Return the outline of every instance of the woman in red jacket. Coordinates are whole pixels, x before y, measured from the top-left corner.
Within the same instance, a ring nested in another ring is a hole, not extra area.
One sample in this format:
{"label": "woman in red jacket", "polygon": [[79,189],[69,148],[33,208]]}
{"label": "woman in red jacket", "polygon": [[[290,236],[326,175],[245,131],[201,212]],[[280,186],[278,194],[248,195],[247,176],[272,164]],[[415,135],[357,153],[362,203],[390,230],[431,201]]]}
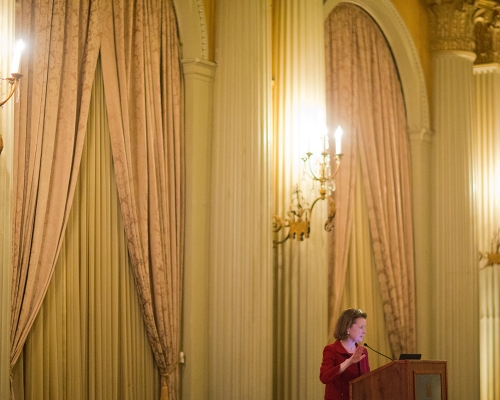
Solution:
{"label": "woman in red jacket", "polygon": [[349,382],[354,379],[370,371],[367,349],[357,343],[361,343],[366,332],[366,321],[367,315],[360,310],[352,309],[348,309],[343,311],[337,322],[334,334],[336,341],[328,345],[324,348],[322,365],[320,371],[320,381],[326,385],[325,390],[325,400],[340,400],[349,398]]}

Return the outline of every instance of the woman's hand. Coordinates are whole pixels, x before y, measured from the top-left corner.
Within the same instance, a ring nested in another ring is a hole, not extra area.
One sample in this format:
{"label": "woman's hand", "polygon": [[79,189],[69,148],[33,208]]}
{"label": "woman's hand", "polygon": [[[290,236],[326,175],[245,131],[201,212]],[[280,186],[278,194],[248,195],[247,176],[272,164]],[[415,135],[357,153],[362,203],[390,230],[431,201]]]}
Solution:
{"label": "woman's hand", "polygon": [[367,356],[364,353],[364,347],[359,345],[358,345],[355,350],[351,357],[347,359],[343,362],[340,365],[340,373],[344,371],[348,366],[352,364],[358,363]]}
{"label": "woman's hand", "polygon": [[359,345],[358,345],[350,358],[351,362],[351,364],[360,362],[360,361],[366,357],[366,354],[364,354],[364,347]]}

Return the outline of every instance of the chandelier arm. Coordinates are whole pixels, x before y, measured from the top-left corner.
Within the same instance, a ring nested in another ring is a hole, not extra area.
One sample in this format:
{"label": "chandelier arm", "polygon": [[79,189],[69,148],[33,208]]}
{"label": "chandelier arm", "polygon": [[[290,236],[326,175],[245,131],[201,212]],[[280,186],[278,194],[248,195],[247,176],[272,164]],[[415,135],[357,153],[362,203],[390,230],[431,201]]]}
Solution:
{"label": "chandelier arm", "polygon": [[309,210],[309,217],[312,218],[312,212],[315,205],[319,200],[324,200],[325,198],[321,196],[317,198],[316,198],[312,204]]}
{"label": "chandelier arm", "polygon": [[273,218],[273,224],[272,224],[274,233],[275,232],[279,232],[282,228],[289,227],[289,221],[288,219],[284,219],[276,215],[274,215]]}
{"label": "chandelier arm", "polygon": [[11,81],[10,78],[5,78],[10,81],[9,82],[10,86],[10,90],[6,98],[5,99],[0,101],[0,107],[4,105],[12,96],[14,94],[17,87],[17,80]]}
{"label": "chandelier arm", "polygon": [[336,161],[336,166],[335,170],[328,179],[329,180],[331,180],[335,178],[339,171],[340,167],[340,159],[342,155],[343,154],[337,154],[335,159]]}
{"label": "chandelier arm", "polygon": [[319,180],[319,179],[314,173],[311,166],[311,158],[312,153],[309,152],[305,155],[307,155],[307,157],[302,159],[306,168],[305,169],[306,174],[312,179],[315,181]]}
{"label": "chandelier arm", "polygon": [[309,210],[309,214],[310,212],[309,218],[312,218],[312,213],[314,206],[319,200],[323,200],[328,199],[328,216],[324,226],[325,231],[329,232],[333,229],[334,225],[333,226],[332,222],[336,214],[336,205],[334,200],[330,197],[318,197],[313,203],[310,209]]}
{"label": "chandelier arm", "polygon": [[310,156],[312,155],[311,153],[307,153],[307,158],[302,158],[302,159],[305,165],[307,163],[305,170],[306,173],[312,180],[321,182],[333,180],[335,178],[339,171],[342,154],[336,154],[335,157],[335,165],[336,163],[335,171],[327,177],[325,177],[323,172],[321,177],[317,177],[314,173],[311,166],[310,161]]}
{"label": "chandelier arm", "polygon": [[283,240],[279,241],[273,240],[273,247],[276,247],[277,245],[282,244],[287,241],[290,237],[290,234],[288,234]]}
{"label": "chandelier arm", "polygon": [[309,172],[307,169],[307,168],[306,166],[305,172],[308,177],[314,181],[318,180],[318,179],[314,174]]}
{"label": "chandelier arm", "polygon": [[0,107],[4,105],[13,95],[17,89],[19,80],[22,76],[21,74],[14,73],[11,77],[5,78],[9,83],[10,87],[9,93],[5,99],[0,101]]}
{"label": "chandelier arm", "polygon": [[[276,233],[280,231],[281,229],[286,228],[290,228],[290,221],[288,218],[284,219],[278,216],[279,215],[274,215],[273,218],[273,232]],[[283,243],[290,238],[290,233],[288,233],[286,237],[282,240],[281,241],[273,240],[273,247],[275,247],[279,244]]]}

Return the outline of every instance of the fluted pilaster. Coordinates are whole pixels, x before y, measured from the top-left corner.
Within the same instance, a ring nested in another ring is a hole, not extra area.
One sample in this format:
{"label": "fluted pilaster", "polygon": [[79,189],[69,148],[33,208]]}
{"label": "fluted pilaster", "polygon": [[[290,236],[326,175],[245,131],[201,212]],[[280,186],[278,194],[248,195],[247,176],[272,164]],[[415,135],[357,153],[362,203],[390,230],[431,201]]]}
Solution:
{"label": "fluted pilaster", "polygon": [[182,375],[182,399],[197,400],[205,400],[209,389],[209,293],[207,283],[209,279],[209,260],[207,256],[210,251],[210,218],[211,168],[212,114],[213,84],[216,67],[214,63],[197,59],[184,59],[183,63],[185,95],[185,115],[189,116],[185,122],[186,140],[185,144],[186,154],[186,217],[185,236],[183,316],[183,338],[182,349],[187,356]]}
{"label": "fluted pilaster", "polygon": [[[476,182],[476,202],[477,236],[478,250],[484,253],[491,253],[496,252],[496,241],[492,241],[500,228],[500,71],[500,64],[490,64],[474,67],[476,105],[474,139]],[[500,269],[498,265],[487,265],[486,261],[481,259],[479,277],[480,324],[480,399],[485,400],[500,400],[500,387],[497,380],[500,375],[500,339],[498,334],[500,327]]]}
{"label": "fluted pilaster", "polygon": [[434,338],[429,336],[429,326],[433,323],[430,319],[430,311],[435,308],[431,296],[426,295],[434,285],[432,281],[431,253],[432,241],[429,234],[433,225],[431,216],[432,212],[431,191],[430,179],[432,175],[432,147],[434,136],[427,128],[416,131],[409,131],[411,155],[413,212],[413,222],[415,250],[415,282],[417,290],[416,300],[417,318],[417,337],[418,351],[424,354],[432,354]]}
{"label": "fluted pilaster", "polygon": [[[478,339],[478,299],[477,250],[474,237],[472,155],[471,141],[473,92],[472,71],[473,58],[451,53],[443,53],[435,55],[436,130],[434,160],[434,233],[433,237],[434,253],[434,266],[436,270],[436,356],[448,360],[448,367],[450,398],[459,399],[467,399],[478,398],[479,343]],[[461,363],[464,358],[468,360],[468,371],[464,374]]]}
{"label": "fluted pilaster", "polygon": [[214,85],[214,129],[212,143],[211,213],[210,242],[209,310],[210,328],[209,344],[210,366],[209,399],[272,399],[272,252],[269,162],[271,77],[270,70],[270,12],[268,0],[233,1],[223,0],[217,2],[217,30],[215,59],[218,65]]}
{"label": "fluted pilaster", "polygon": [[[433,51],[435,136],[433,158],[433,228],[432,243],[434,277],[433,313],[436,324],[436,330],[429,333],[434,339],[433,358],[448,360],[448,383],[449,397],[455,399],[470,399],[479,397],[478,283],[477,258],[474,230],[472,139],[473,115],[473,69],[474,55],[473,18],[476,8],[464,1],[432,1],[430,6],[433,31]],[[467,372],[463,368],[463,360],[467,360]]]}
{"label": "fluted pilaster", "polygon": [[[273,2],[273,37],[274,119],[274,211],[283,218],[292,203],[291,195],[293,186],[303,181],[301,159],[308,150],[313,150],[312,143],[320,135],[319,113],[325,110],[324,18],[321,0],[279,0]],[[314,207],[310,237],[301,243],[291,239],[277,247],[274,253],[275,281],[275,357],[276,363],[274,377],[276,384],[273,398],[282,400],[323,398],[325,389],[318,377],[322,352],[327,340],[327,237],[323,225],[326,219],[326,201],[319,201]],[[307,177],[303,182],[302,189],[310,204],[319,194],[317,187],[314,193],[310,192],[311,180]],[[333,132],[330,132],[331,143],[333,147]]]}

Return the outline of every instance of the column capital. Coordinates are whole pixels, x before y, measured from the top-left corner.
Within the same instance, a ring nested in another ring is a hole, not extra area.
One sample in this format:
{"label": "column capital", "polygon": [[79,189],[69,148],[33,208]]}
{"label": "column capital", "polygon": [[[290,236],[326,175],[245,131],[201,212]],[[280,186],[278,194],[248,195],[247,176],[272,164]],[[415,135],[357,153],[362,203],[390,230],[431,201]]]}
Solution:
{"label": "column capital", "polygon": [[194,58],[192,59],[182,59],[181,61],[183,68],[184,75],[186,78],[193,77],[203,77],[212,80],[214,79],[217,64],[213,62],[203,59]]}
{"label": "column capital", "polygon": [[476,64],[496,63],[500,63],[500,2],[492,0],[481,0],[476,2],[477,11],[475,21],[475,31],[476,49],[477,55]]}
{"label": "column capital", "polygon": [[431,30],[432,34],[431,45],[431,51],[458,51],[473,52],[475,49],[474,26],[474,20],[477,9],[473,0],[426,0],[431,18]]}

